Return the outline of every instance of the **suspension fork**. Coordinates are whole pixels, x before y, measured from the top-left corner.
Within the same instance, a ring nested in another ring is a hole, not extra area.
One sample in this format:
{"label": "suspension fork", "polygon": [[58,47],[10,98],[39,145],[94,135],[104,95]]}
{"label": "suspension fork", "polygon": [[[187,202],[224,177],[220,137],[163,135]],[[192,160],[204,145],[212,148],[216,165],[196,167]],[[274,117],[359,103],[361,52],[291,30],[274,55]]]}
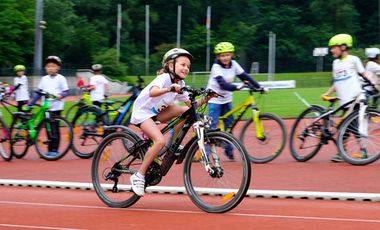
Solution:
{"label": "suspension fork", "polygon": [[256,133],[256,137],[261,140],[266,138],[265,137],[264,128],[262,122],[260,118],[260,111],[256,108],[254,107],[252,110],[253,117],[252,118],[255,125]]}
{"label": "suspension fork", "polygon": [[[205,128],[202,123],[198,121],[193,124],[193,127],[196,132],[197,136],[197,141],[201,154],[202,162],[206,171],[211,174],[215,173],[214,172],[214,170],[210,165],[210,163],[205,146]],[[215,167],[220,167],[220,160],[216,153],[216,150],[215,145],[210,145],[210,153],[213,159]]]}

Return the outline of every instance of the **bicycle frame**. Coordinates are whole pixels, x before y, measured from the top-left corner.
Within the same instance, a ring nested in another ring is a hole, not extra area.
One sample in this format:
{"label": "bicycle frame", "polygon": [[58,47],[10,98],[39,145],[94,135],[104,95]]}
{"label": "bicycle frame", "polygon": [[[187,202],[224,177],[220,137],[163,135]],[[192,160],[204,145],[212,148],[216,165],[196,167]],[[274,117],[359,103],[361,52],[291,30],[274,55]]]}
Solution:
{"label": "bicycle frame", "polygon": [[[36,136],[36,127],[41,123],[44,118],[50,118],[50,112],[48,111],[50,107],[49,100],[47,99],[46,98],[41,106],[40,104],[40,109],[29,118],[26,123],[30,139],[29,140],[32,144],[35,140]],[[47,123],[48,134],[49,133],[51,132],[51,128],[50,123]]]}
{"label": "bicycle frame", "polygon": [[[231,133],[238,121],[240,121],[243,116],[250,106],[252,110],[253,118],[252,116],[253,121],[256,125],[255,124],[256,133],[256,137],[260,139],[264,137],[264,132],[262,123],[259,118],[260,112],[256,104],[255,98],[254,98],[252,90],[250,88],[249,93],[249,95],[246,100],[241,103],[237,106],[222,116],[221,115],[218,119],[218,127],[223,131],[229,132]],[[228,127],[224,127],[224,120],[231,116],[236,113],[237,113],[237,117],[233,120],[232,124]]]}

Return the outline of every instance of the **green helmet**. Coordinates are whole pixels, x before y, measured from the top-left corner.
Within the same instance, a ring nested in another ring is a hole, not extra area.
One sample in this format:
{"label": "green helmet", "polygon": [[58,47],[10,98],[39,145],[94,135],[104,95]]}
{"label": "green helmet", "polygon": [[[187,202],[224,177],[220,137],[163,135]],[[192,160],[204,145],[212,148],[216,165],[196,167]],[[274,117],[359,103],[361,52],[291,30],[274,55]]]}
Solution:
{"label": "green helmet", "polygon": [[227,53],[231,53],[235,52],[235,48],[233,44],[229,42],[221,42],[217,44],[214,49],[214,53],[216,54]]}
{"label": "green helmet", "polygon": [[351,35],[347,34],[340,34],[333,36],[329,41],[328,45],[329,47],[333,46],[342,45],[346,45],[348,47],[352,47],[353,45],[353,40]]}
{"label": "green helmet", "polygon": [[14,71],[17,71],[15,72],[20,71],[25,71],[25,69],[26,69],[24,65],[18,65],[14,66]]}

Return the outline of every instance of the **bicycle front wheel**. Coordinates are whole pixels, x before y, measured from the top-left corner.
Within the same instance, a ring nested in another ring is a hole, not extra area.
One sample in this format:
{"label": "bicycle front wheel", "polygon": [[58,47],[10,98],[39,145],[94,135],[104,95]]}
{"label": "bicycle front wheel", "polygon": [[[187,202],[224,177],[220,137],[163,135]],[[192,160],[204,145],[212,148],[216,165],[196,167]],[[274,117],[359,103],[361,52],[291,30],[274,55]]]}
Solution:
{"label": "bicycle front wheel", "polygon": [[84,159],[92,157],[96,148],[97,148],[104,136],[104,127],[108,122],[105,117],[106,116],[101,115],[102,111],[95,107],[91,106],[80,109],[77,113],[73,121],[73,126],[74,136],[72,148],[75,155],[79,157]]}
{"label": "bicycle front wheel", "polygon": [[6,161],[10,161],[12,158],[10,143],[10,132],[8,127],[2,118],[0,118],[0,154],[2,158]]}
{"label": "bicycle front wheel", "polygon": [[117,132],[107,136],[100,144],[95,153],[92,162],[91,174],[92,176],[92,182],[95,190],[99,198],[107,205],[111,207],[122,208],[130,206],[137,202],[140,198],[131,190],[130,176],[140,168],[143,157],[143,152],[138,152],[135,154],[142,154],[138,156],[131,154],[134,145],[138,140],[137,136],[127,132]]}
{"label": "bicycle front wheel", "polygon": [[10,129],[11,138],[10,143],[12,155],[19,159],[23,158],[26,154],[30,145],[29,139],[30,139],[27,126],[27,119],[20,116],[15,116]]}
{"label": "bicycle front wheel", "polygon": [[[231,210],[241,202],[246,194],[250,183],[251,175],[251,164],[247,153],[244,147],[231,134],[218,131],[206,133],[205,142],[205,146],[208,153],[207,159],[201,154],[196,138],[191,141],[184,165],[184,182],[186,190],[194,204],[204,211],[212,213],[222,213]],[[228,145],[233,152],[234,160],[230,160],[225,154],[225,149]],[[207,167],[206,161],[210,162]]]}
{"label": "bicycle front wheel", "polygon": [[373,109],[367,109],[363,118],[361,121],[361,126],[359,123],[359,113],[358,111],[351,114],[344,120],[339,131],[338,140],[337,144],[340,152],[344,160],[349,163],[355,165],[366,165],[372,163],[380,158],[380,111]]}
{"label": "bicycle front wheel", "polygon": [[267,113],[260,113],[259,117],[259,121],[262,128],[263,136],[258,136],[257,132],[260,131],[256,125],[252,118],[245,123],[240,133],[239,139],[243,144],[247,150],[251,161],[255,163],[266,163],[271,161],[278,157],[284,148],[286,143],[286,128],[281,118],[273,114]]}
{"label": "bicycle front wheel", "polygon": [[309,160],[315,156],[318,152],[322,146],[321,139],[323,125],[324,125],[322,120],[316,121],[315,119],[323,113],[322,108],[312,106],[303,111],[296,120],[292,128],[290,135],[290,142],[289,142],[291,153],[294,159],[300,162],[305,162]]}
{"label": "bicycle front wheel", "polygon": [[37,132],[35,141],[35,145],[37,152],[43,159],[51,161],[59,159],[66,155],[70,148],[73,140],[73,131],[71,125],[65,118],[58,116],[52,116],[54,117],[44,119],[37,128]]}
{"label": "bicycle front wheel", "polygon": [[64,116],[69,122],[72,122],[76,114],[80,108],[84,105],[86,104],[79,102],[74,104],[67,110],[67,111]]}

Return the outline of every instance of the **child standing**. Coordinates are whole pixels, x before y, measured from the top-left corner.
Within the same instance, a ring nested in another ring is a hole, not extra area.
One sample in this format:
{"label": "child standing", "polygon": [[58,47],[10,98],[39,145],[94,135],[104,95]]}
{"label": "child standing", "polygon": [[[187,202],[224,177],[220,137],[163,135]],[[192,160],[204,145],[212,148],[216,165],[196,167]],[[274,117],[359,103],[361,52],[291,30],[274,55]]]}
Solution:
{"label": "child standing", "polygon": [[24,65],[16,65],[14,68],[15,74],[16,72],[16,76],[14,79],[14,87],[13,92],[15,92],[15,100],[17,101],[17,105],[18,111],[22,111],[22,106],[27,104],[28,100],[30,99],[29,97],[28,84],[28,80],[25,74],[26,69]]}
{"label": "child standing", "polygon": [[102,73],[102,65],[100,64],[94,64],[92,67],[94,74],[90,79],[89,87],[88,89],[90,92],[90,98],[94,105],[101,107],[101,100],[105,99],[105,93],[108,87],[108,81],[104,76]]}
{"label": "child standing", "polygon": [[[365,53],[367,58],[365,68],[368,75],[371,80],[377,85],[379,84],[380,70],[380,49],[376,48],[366,48]],[[373,106],[377,108],[379,101],[379,97],[378,92],[371,87],[372,88],[366,89],[368,93],[373,96]]]}
{"label": "child standing", "polygon": [[[65,77],[58,73],[62,64],[62,62],[60,58],[56,56],[48,56],[45,60],[45,70],[47,74],[41,78],[38,88],[40,90],[56,96],[56,100],[51,104],[50,110],[53,114],[60,115],[64,107],[64,102],[63,98],[67,96],[69,92],[69,88]],[[53,124],[52,127],[53,131],[58,135],[54,135],[54,140],[51,140],[49,143],[47,156],[57,156],[60,139],[59,134],[59,129],[58,124]],[[34,105],[41,97],[41,95],[36,94],[33,99],[28,105]]]}
{"label": "child standing", "polygon": [[[328,46],[330,47],[330,51],[335,59],[333,62],[333,85],[329,88],[327,92],[322,95],[322,99],[324,96],[328,96],[332,93],[335,92],[340,99],[339,103],[342,105],[351,100],[357,97],[362,91],[360,78],[359,74],[368,79],[371,83],[375,85],[373,81],[370,79],[366,73],[362,63],[358,57],[349,54],[349,48],[353,46],[353,41],[352,37],[348,34],[339,34],[332,37],[329,41]],[[339,152],[330,160],[333,162],[342,162],[343,160]]]}
{"label": "child standing", "polygon": [[[178,94],[180,90],[185,84],[184,79],[188,76],[192,59],[192,55],[186,50],[179,48],[175,48],[170,50],[164,55],[162,63],[162,69],[158,72],[158,76],[147,86],[144,88],[134,103],[132,112],[131,123],[137,125],[154,143],[146,153],[141,166],[138,172],[132,175],[130,179],[133,191],[139,196],[143,196],[145,192],[145,174],[147,169],[159,152],[165,145],[165,139],[155,121],[166,122],[186,111],[190,105],[190,102],[187,94]],[[175,101],[186,102],[187,106],[181,106],[174,104]],[[200,105],[207,101],[199,99],[196,104]]]}
{"label": "child standing", "polygon": [[[244,86],[244,82],[239,85],[232,84],[236,75],[243,81],[248,81],[257,88],[265,89],[260,84],[250,77],[238,63],[233,59],[235,48],[233,44],[229,42],[222,42],[215,45],[214,51],[216,58],[212,66],[207,88],[209,88],[215,91],[224,97],[216,97],[211,99],[208,104],[209,114],[212,118],[211,128],[217,128],[218,124],[218,118],[232,109],[232,91],[240,90]],[[227,146],[225,150],[226,155],[230,160],[234,160],[234,158],[231,147]],[[224,127],[227,127],[231,125],[233,117],[231,116],[224,120]]]}

